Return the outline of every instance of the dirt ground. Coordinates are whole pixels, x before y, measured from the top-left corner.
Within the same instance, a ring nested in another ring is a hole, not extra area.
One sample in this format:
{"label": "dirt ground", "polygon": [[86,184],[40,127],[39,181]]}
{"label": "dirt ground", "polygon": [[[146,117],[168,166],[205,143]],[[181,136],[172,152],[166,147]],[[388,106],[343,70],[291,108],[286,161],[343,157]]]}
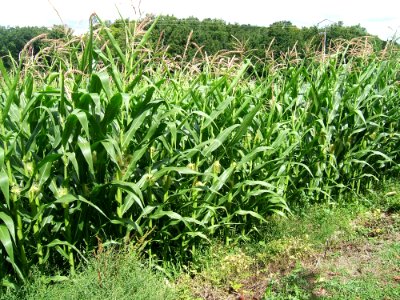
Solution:
{"label": "dirt ground", "polygon": [[225,285],[213,285],[211,281],[204,280],[199,276],[193,280],[197,282],[192,292],[197,299],[216,300],[225,299],[229,300],[294,299],[395,299],[400,299],[400,214],[384,212],[377,210],[361,215],[350,223],[354,233],[350,238],[341,232],[336,232],[317,250],[302,251],[300,255],[292,255],[284,254],[265,264],[258,261],[251,266],[247,277],[237,273],[239,279],[235,280],[230,279]]}

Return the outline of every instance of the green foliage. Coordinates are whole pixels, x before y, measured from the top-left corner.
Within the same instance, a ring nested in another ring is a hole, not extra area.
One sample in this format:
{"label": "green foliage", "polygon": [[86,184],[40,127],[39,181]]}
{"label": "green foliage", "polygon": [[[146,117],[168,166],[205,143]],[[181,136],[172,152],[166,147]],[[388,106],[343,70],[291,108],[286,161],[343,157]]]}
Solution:
{"label": "green foliage", "polygon": [[344,65],[337,56],[322,62],[315,60],[277,66],[265,65],[266,78],[259,78],[248,70],[255,65],[246,60],[219,68],[206,60],[196,66],[204,72],[194,72],[190,64],[174,70],[150,45],[155,22],[146,33],[138,26],[124,26],[126,43],[121,45],[110,27],[93,16],[91,22],[98,24],[86,36],[50,50],[41,57],[22,56],[10,72],[0,65],[1,150],[0,155],[0,277],[6,286],[27,279],[31,265],[67,264],[73,274],[77,266],[97,244],[97,239],[127,243],[138,243],[150,258],[165,263],[188,260],[196,253],[196,249],[213,237],[238,240],[247,239],[250,232],[255,232],[274,214],[284,216],[290,213],[290,208],[310,203],[332,203],[344,192],[350,190],[358,194],[384,175],[396,172],[399,159],[399,119],[397,85],[398,68],[397,57],[380,59],[373,55],[363,58],[352,57]]}
{"label": "green foliage", "polygon": [[[72,30],[63,26],[55,25],[50,29],[43,27],[8,27],[0,26],[0,56],[3,60],[4,65],[8,68],[10,68],[12,64],[12,60],[18,60],[21,51],[22,51],[29,41],[42,34],[46,34],[49,39],[66,39],[67,37],[72,35]],[[29,45],[27,50],[31,56],[39,52],[41,48],[43,48],[49,45],[48,43],[42,41],[43,37]]]}
{"label": "green foliage", "polygon": [[[205,19],[201,21],[192,17],[184,19],[179,19],[172,16],[161,16],[154,29],[152,35],[152,41],[161,47],[167,47],[169,54],[174,57],[186,53],[188,58],[192,58],[200,50],[208,54],[214,54],[220,51],[244,51],[247,57],[256,57],[264,59],[271,55],[278,57],[287,53],[296,47],[296,53],[302,57],[309,55],[318,49],[322,49],[323,37],[320,33],[327,32],[327,45],[337,39],[350,40],[354,38],[361,37],[369,35],[366,30],[359,25],[353,26],[344,26],[342,22],[335,23],[323,28],[318,29],[316,26],[300,28],[294,25],[289,21],[280,21],[264,27],[251,25],[229,24],[221,20],[211,19]],[[376,42],[376,50],[382,49],[381,41],[376,37],[372,37]],[[117,21],[110,26],[117,31],[123,21]]]}
{"label": "green foliage", "polygon": [[[166,49],[168,54],[173,57],[181,56],[185,59],[192,59],[196,56],[203,60],[205,54],[212,55],[222,51],[230,51],[231,55],[251,57],[256,57],[263,60],[272,57],[278,58],[286,55],[288,51],[296,49],[295,54],[305,58],[316,50],[321,50],[324,42],[323,33],[326,32],[326,42],[328,46],[333,44],[336,39],[349,40],[370,35],[361,25],[345,26],[340,21],[323,28],[317,28],[317,26],[298,28],[289,21],[276,22],[268,26],[262,26],[231,24],[215,19],[205,19],[201,21],[193,17],[182,19],[171,16],[160,16],[151,33],[151,40],[157,50]],[[18,60],[19,54],[29,41],[39,35],[45,33],[50,39],[67,39],[72,37],[72,30],[56,24],[50,29],[43,27],[0,27],[0,57],[6,58],[4,62],[7,68],[11,67],[12,62],[6,57],[10,53],[14,60]],[[138,26],[137,22],[122,19],[112,22],[108,21],[104,24],[109,27],[112,34],[122,49],[127,48],[126,29],[133,31]],[[32,54],[36,54],[41,49],[47,47],[48,43],[38,40],[32,44],[30,50]],[[376,37],[370,37],[376,51],[384,48],[385,43]]]}

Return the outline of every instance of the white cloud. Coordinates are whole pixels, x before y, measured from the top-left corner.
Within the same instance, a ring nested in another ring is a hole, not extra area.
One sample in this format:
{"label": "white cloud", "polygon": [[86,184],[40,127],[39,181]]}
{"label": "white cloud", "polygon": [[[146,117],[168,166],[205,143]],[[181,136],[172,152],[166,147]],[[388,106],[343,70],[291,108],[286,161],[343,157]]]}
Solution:
{"label": "white cloud", "polygon": [[0,0],[0,24],[13,26],[40,25],[49,26],[62,23],[54,10],[56,9],[65,23],[79,31],[83,30],[87,27],[89,15],[95,11],[102,19],[114,20],[119,16],[116,5],[124,17],[133,18],[138,17],[139,7],[142,14],[150,13],[157,14],[171,14],[181,17],[195,16],[201,19],[206,18],[217,18],[232,22],[260,25],[268,25],[276,21],[285,20],[291,21],[298,26],[309,26],[314,25],[326,18],[336,22],[343,21],[345,25],[354,25],[359,24],[367,29],[370,33],[379,35],[383,39],[391,37],[400,25],[400,17],[398,13],[400,6],[400,2],[393,0],[382,0],[378,2],[357,0],[340,0],[332,1],[310,0],[294,0],[278,1],[256,0],[237,1],[233,0],[102,0],[12,0]]}

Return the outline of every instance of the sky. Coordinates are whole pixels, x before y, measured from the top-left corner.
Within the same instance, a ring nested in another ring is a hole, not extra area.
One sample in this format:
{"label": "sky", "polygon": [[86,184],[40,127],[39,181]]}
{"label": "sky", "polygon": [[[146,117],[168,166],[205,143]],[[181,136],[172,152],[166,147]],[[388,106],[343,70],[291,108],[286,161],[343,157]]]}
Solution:
{"label": "sky", "polygon": [[265,0],[247,0],[243,1],[231,0],[0,0],[0,26],[45,26],[49,27],[55,24],[66,24],[79,34],[87,30],[89,16],[95,11],[102,20],[114,20],[121,15],[125,18],[136,19],[147,14],[167,14],[179,17],[216,18],[232,23],[259,25],[267,26],[277,21],[290,21],[297,26],[313,26],[324,20],[319,26],[326,26],[334,22],[343,21],[346,26],[361,24],[370,34],[378,35],[382,40],[390,39],[395,35],[400,37],[400,0],[381,0],[377,1],[353,0],[278,0],[271,1]]}

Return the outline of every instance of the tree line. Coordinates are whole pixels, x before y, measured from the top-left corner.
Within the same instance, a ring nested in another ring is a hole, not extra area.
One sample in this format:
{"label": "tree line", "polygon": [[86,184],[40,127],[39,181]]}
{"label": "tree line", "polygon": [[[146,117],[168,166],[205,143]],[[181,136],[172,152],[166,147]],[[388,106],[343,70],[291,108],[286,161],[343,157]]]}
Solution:
{"label": "tree line", "polygon": [[73,34],[72,29],[61,25],[56,25],[51,28],[31,26],[25,27],[12,27],[0,26],[0,56],[3,60],[5,66],[8,67],[13,63],[9,58],[10,55],[16,62],[19,57],[20,53],[29,42],[40,35],[46,34],[46,39],[42,39],[38,39],[31,44],[28,50],[32,53],[36,53],[43,47],[47,45],[46,40],[47,39],[62,39]]}
{"label": "tree line", "polygon": [[[244,51],[253,56],[263,58],[267,52],[276,56],[295,50],[298,56],[303,57],[310,52],[323,51],[324,47],[328,49],[332,42],[339,39],[347,40],[367,36],[376,51],[385,48],[386,42],[368,33],[366,29],[359,25],[345,26],[343,22],[332,23],[324,27],[313,26],[309,27],[298,27],[289,21],[280,21],[267,26],[260,26],[240,24],[232,24],[216,19],[206,19],[202,20],[192,17],[181,19],[171,16],[161,16],[158,20],[152,34],[153,42],[167,48],[168,53],[174,56],[186,53],[189,58],[200,49],[210,55],[222,50],[231,51],[237,50]],[[121,28],[122,20],[118,20],[110,26],[115,29]]]}
{"label": "tree line", "polygon": [[[321,51],[329,46],[331,42],[337,39],[351,40],[358,37],[369,36],[375,50],[379,50],[383,48],[386,42],[375,36],[371,36],[361,25],[346,26],[341,22],[333,23],[325,27],[297,27],[289,21],[280,21],[267,26],[259,26],[240,24],[232,24],[216,19],[206,19],[202,20],[192,17],[180,19],[173,16],[161,16],[152,31],[150,41],[154,47],[165,49],[167,53],[173,57],[185,54],[187,57],[191,57],[200,51],[209,55],[217,53],[222,50],[231,51],[238,51],[260,58],[264,58],[266,54],[278,56],[294,49],[299,57],[304,57],[308,51]],[[19,54],[29,40],[45,32],[49,38],[64,38],[72,34],[72,30],[61,26],[55,26],[51,29],[43,27],[8,27],[0,26],[0,57],[4,57],[10,54],[14,59],[18,59]],[[113,22],[106,22],[121,44],[125,42],[124,26],[134,21],[120,20]],[[43,41],[38,41],[32,44],[33,51],[37,51],[44,45]],[[6,60],[5,65],[12,63]]]}

